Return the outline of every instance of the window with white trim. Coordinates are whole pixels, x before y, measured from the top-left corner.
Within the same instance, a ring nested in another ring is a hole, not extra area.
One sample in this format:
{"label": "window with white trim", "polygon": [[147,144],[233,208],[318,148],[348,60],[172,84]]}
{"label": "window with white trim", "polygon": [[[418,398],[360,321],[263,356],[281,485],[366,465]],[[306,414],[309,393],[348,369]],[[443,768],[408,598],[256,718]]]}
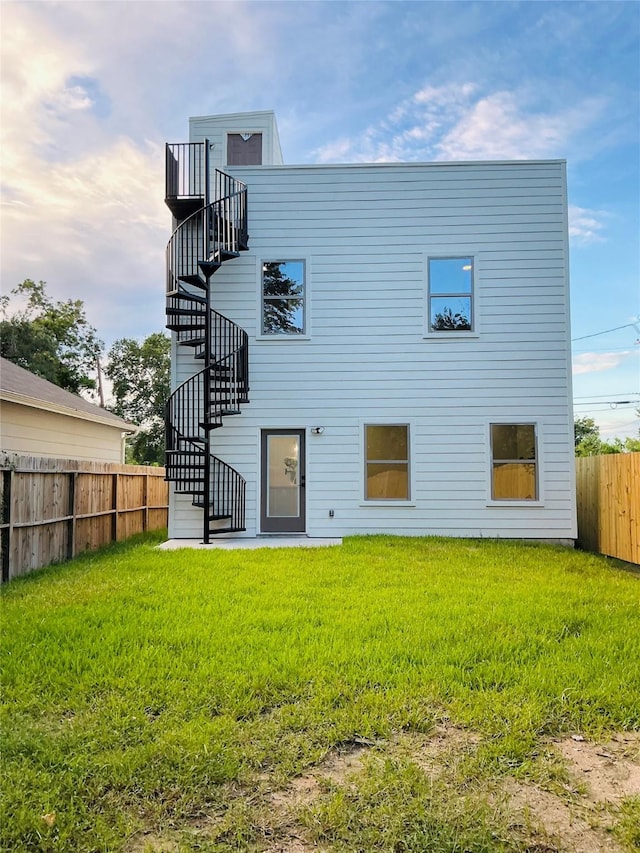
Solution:
{"label": "window with white trim", "polygon": [[405,424],[364,424],[365,480],[364,491],[366,501],[410,500],[409,451],[409,426]]}
{"label": "window with white trim", "polygon": [[301,260],[287,260],[285,261],[264,261],[262,267],[262,314],[261,329],[263,335],[305,335],[305,263]]}
{"label": "window with white trim", "polygon": [[538,481],[539,477],[536,427],[535,423],[492,423],[490,427],[491,455],[492,459],[491,484],[491,498],[496,501],[534,501],[538,499],[539,489]]}
{"label": "window with white trim", "polygon": [[448,257],[446,258],[430,258],[428,262],[428,308],[429,314],[428,327],[430,332],[448,332],[473,331],[475,323],[473,312],[474,264],[473,257]]}

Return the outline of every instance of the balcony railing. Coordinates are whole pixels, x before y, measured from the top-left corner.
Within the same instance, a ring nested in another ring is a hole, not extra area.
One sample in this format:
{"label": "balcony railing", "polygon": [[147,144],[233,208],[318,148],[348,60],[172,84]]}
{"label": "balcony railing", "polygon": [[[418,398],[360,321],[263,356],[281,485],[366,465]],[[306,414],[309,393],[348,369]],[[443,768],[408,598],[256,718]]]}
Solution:
{"label": "balcony railing", "polygon": [[166,144],[166,181],[165,198],[168,204],[171,200],[204,198],[205,188],[205,149],[203,143],[178,143],[174,144]]}

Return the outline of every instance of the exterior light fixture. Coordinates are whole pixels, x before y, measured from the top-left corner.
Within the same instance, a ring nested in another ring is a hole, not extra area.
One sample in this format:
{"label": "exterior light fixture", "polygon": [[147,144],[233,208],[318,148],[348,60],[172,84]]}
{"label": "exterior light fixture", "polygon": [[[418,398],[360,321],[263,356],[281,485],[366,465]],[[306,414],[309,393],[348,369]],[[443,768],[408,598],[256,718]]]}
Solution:
{"label": "exterior light fixture", "polygon": [[324,429],[326,429],[322,426],[318,426],[316,427],[312,427],[310,432],[314,435],[320,435],[324,433]]}

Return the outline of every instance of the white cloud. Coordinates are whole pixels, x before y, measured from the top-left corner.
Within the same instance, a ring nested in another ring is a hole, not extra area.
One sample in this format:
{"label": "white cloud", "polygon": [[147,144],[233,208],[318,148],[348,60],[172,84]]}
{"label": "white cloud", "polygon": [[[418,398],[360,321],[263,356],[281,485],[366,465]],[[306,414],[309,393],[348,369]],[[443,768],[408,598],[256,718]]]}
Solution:
{"label": "white cloud", "polygon": [[464,112],[457,124],[439,141],[437,147],[444,159],[525,159],[556,156],[565,150],[569,139],[594,120],[598,112],[597,105],[588,101],[579,106],[561,113],[537,113],[529,111],[521,95],[513,92],[497,92],[479,100]]}
{"label": "white cloud", "polygon": [[573,374],[577,375],[610,370],[617,367],[631,355],[634,354],[632,350],[617,352],[606,352],[602,353],[590,352],[580,354],[573,357]]}
{"label": "white cloud", "polygon": [[589,97],[568,109],[539,111],[535,106],[529,93],[524,91],[498,91],[482,95],[476,83],[468,83],[424,87],[392,109],[386,119],[366,129],[362,134],[325,145],[313,152],[318,162],[334,162],[339,159],[357,162],[404,161],[427,160],[431,161],[513,159],[530,159],[566,156],[567,150],[583,132],[593,125],[602,110],[603,102]]}
{"label": "white cloud", "polygon": [[53,298],[82,298],[90,321],[108,342],[119,336],[147,334],[164,326],[164,248],[170,232],[171,218],[164,204],[163,139],[186,136],[188,115],[252,108],[245,100],[254,80],[270,74],[279,52],[273,49],[275,19],[269,4],[253,6],[249,15],[242,3],[88,3],[62,2],[58,3],[4,3],[2,49],[3,87],[1,133],[2,157],[2,279],[6,292],[25,278],[44,279]]}
{"label": "white cloud", "polygon": [[583,208],[573,205],[569,205],[568,213],[569,219],[569,235],[577,244],[586,245],[597,242],[604,242],[604,236],[602,235],[605,225],[603,221],[608,215],[605,211]]}
{"label": "white cloud", "polygon": [[[8,69],[4,81],[2,111],[3,189],[2,216],[3,251],[2,276],[6,292],[25,278],[44,279],[53,298],[79,298],[85,301],[88,317],[101,336],[111,339],[130,330],[132,321],[144,313],[157,328],[162,326],[163,248],[171,221],[163,202],[163,153],[160,144],[109,134],[91,112],[94,102],[88,90],[73,78],[94,76],[96,69],[82,47],[61,36],[29,7],[12,6],[12,38],[3,40],[3,70]],[[134,301],[149,300],[153,288],[154,311],[132,312]]]}
{"label": "white cloud", "polygon": [[69,111],[90,109],[93,105],[93,101],[84,88],[79,85],[65,87],[56,93],[50,102],[45,106],[49,106],[64,113]]}

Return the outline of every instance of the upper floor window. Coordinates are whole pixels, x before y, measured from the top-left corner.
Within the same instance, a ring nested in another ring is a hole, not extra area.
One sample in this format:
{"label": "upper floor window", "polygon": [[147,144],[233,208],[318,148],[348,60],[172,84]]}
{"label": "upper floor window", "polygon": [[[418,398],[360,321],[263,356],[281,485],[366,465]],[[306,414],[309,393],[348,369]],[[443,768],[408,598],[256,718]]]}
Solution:
{"label": "upper floor window", "polygon": [[470,331],[474,330],[473,303],[473,282],[474,262],[472,257],[453,257],[449,258],[430,258],[428,264],[429,318],[429,330],[433,332]]}
{"label": "upper floor window", "polygon": [[385,500],[402,500],[406,501],[410,499],[409,456],[409,426],[405,424],[366,424],[364,428],[365,460],[365,497],[366,501]]}
{"label": "upper floor window", "polygon": [[538,471],[536,425],[531,423],[519,424],[494,424],[490,427],[492,461],[491,484],[491,500],[538,500]]}
{"label": "upper floor window", "polygon": [[229,133],[227,136],[227,165],[231,166],[250,165],[262,165],[262,133]]}
{"label": "upper floor window", "polygon": [[262,335],[298,335],[305,334],[305,263],[301,260],[291,260],[287,261],[268,261],[263,263],[262,272]]}

